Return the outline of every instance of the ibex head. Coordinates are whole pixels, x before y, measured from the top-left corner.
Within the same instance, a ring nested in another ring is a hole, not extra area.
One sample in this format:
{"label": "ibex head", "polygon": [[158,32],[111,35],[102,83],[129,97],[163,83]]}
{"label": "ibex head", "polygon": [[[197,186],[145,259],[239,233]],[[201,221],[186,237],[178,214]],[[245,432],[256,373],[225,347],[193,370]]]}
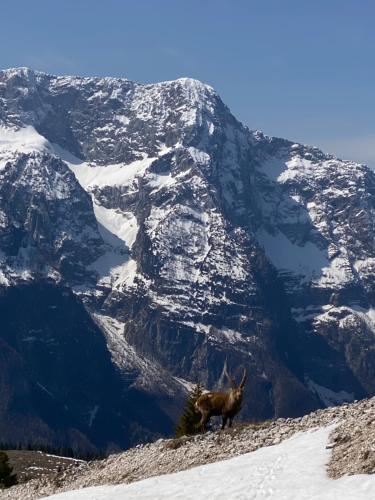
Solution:
{"label": "ibex head", "polygon": [[241,381],[239,385],[237,385],[235,380],[228,372],[227,368],[227,364],[225,362],[224,367],[224,373],[230,383],[232,388],[230,392],[234,400],[242,402],[243,393],[245,384],[246,383],[247,375],[246,369],[244,369],[243,375]]}

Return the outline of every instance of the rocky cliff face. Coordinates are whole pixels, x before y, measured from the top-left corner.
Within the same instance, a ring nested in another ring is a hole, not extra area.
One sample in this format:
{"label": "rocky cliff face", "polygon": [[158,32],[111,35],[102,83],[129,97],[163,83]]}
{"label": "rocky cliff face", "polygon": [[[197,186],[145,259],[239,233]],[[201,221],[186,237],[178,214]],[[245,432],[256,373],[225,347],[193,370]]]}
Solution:
{"label": "rocky cliff face", "polygon": [[[122,373],[113,365],[103,333],[71,291],[52,282],[39,281],[10,287],[0,295],[1,335],[1,381],[0,430],[2,441],[12,446],[20,444],[33,446],[72,447],[76,454],[128,447],[131,443],[169,432],[173,424],[159,406],[158,401],[134,389]],[[137,373],[128,365],[128,373]]]}
{"label": "rocky cliff face", "polygon": [[[0,222],[1,280],[4,293],[21,284],[37,284],[44,280],[73,291],[75,300],[82,303],[106,341],[114,369],[126,380],[125,389],[139,391],[139,398],[151,399],[161,411],[173,418],[178,403],[174,399],[190,381],[201,380],[211,388],[220,378],[225,358],[235,374],[245,366],[250,374],[243,417],[261,419],[273,416],[299,415],[319,406],[328,405],[374,393],[374,288],[375,252],[374,237],[375,175],[367,167],[338,159],[311,148],[250,131],[235,119],[213,89],[191,78],[142,86],[124,79],[57,77],[24,69],[0,71]],[[145,415],[136,415],[132,421],[144,423]]]}

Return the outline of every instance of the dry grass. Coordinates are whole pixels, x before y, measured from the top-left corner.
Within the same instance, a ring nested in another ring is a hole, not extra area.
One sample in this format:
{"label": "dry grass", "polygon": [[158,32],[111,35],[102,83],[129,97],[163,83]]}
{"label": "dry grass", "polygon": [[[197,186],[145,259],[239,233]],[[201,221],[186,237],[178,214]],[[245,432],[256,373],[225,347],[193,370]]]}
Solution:
{"label": "dry grass", "polygon": [[[223,434],[236,436],[245,430],[251,429],[255,431],[267,428],[272,424],[273,420],[262,421],[264,422],[250,423],[240,423],[234,424],[231,428],[227,428],[223,430],[219,430],[215,431],[219,438],[221,434]],[[175,450],[198,438],[198,440],[201,436],[203,440],[204,434],[196,434],[189,436],[183,436],[179,438],[174,438],[168,441],[165,445],[167,449]]]}
{"label": "dry grass", "polygon": [[25,482],[31,479],[38,478],[45,475],[50,475],[63,470],[73,464],[77,464],[82,463],[73,459],[51,455],[42,452],[22,450],[7,450],[6,452],[9,457],[9,462],[17,476],[18,482]]}

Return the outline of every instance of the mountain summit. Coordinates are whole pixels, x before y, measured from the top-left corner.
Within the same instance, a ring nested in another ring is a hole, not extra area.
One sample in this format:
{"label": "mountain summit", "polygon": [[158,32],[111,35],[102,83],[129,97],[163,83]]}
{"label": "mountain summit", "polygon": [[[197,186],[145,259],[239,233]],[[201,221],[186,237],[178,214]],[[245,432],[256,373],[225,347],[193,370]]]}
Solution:
{"label": "mountain summit", "polygon": [[0,71],[0,309],[3,317],[0,338],[5,354],[0,365],[2,392],[7,395],[0,409],[0,425],[4,436],[14,436],[13,419],[19,442],[30,438],[30,424],[35,442],[76,443],[78,434],[82,448],[124,446],[171,429],[184,393],[197,379],[210,388],[221,381],[224,361],[239,375],[245,367],[249,374],[242,417],[256,419],[301,415],[313,409],[374,394],[375,273],[375,173],[365,166],[337,159],[314,148],[250,131],[235,119],[213,88],[188,78],[148,85],[138,84],[125,79],[54,76],[21,68]]}

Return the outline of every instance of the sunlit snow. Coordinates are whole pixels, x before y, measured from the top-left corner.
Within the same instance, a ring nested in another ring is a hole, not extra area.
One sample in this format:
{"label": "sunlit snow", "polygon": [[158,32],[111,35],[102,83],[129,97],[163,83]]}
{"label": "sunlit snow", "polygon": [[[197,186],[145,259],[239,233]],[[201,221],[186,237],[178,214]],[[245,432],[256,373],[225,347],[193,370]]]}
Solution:
{"label": "sunlit snow", "polygon": [[11,128],[0,126],[0,150],[13,151],[11,152],[20,151],[24,153],[29,153],[35,151],[45,151],[46,149],[51,152],[48,141],[31,126],[27,126],[19,129]]}
{"label": "sunlit snow", "polygon": [[146,169],[152,162],[155,158],[148,158],[143,160],[135,161],[129,164],[118,164],[102,166],[87,164],[89,163],[84,162],[77,164],[69,163],[70,168],[72,169],[78,180],[81,185],[86,191],[95,186],[119,186],[130,185],[137,175],[144,173]]}
{"label": "sunlit snow", "polygon": [[[136,218],[133,214],[129,212],[125,213],[119,210],[106,208],[98,204],[94,201],[93,205],[94,211],[97,221],[109,231],[121,240],[122,240],[130,249],[134,242],[138,231],[138,226]],[[101,230],[103,239],[106,240],[107,236]]]}

